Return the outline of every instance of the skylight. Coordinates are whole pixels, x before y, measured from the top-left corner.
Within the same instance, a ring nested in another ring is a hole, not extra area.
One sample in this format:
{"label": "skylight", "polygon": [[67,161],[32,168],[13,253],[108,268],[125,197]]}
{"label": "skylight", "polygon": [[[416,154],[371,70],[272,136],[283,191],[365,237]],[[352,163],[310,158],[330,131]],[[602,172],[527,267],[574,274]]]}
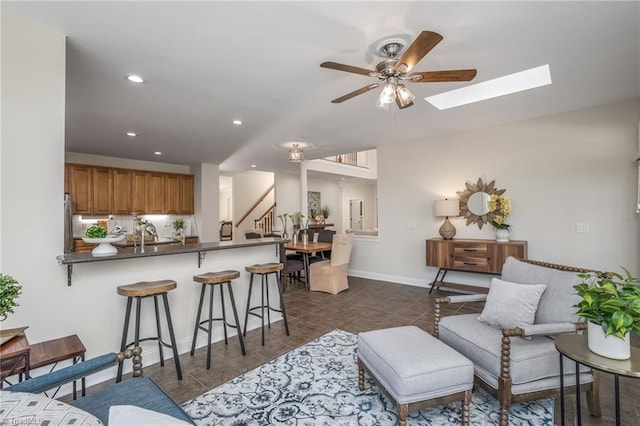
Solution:
{"label": "skylight", "polygon": [[480,101],[535,88],[551,84],[551,79],[549,65],[545,65],[486,81],[436,95],[423,98],[440,110],[447,109]]}

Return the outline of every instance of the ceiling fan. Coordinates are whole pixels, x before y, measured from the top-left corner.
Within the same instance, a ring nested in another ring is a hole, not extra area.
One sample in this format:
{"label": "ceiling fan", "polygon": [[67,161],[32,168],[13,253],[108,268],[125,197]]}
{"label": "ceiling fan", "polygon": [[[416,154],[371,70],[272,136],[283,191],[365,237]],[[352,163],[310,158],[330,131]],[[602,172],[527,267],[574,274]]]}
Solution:
{"label": "ceiling fan", "polygon": [[[415,97],[405,86],[401,81],[408,81],[413,83],[471,81],[476,75],[476,69],[418,72],[411,72],[412,68],[444,38],[440,34],[429,31],[422,31],[409,47],[403,52],[401,57],[397,58],[407,44],[404,40],[397,38],[386,39],[379,43],[376,50],[382,56],[388,58],[376,65],[375,71],[334,62],[323,62],[320,67],[354,73],[377,78],[385,84],[376,105],[385,109],[395,102],[401,110],[412,105]],[[332,100],[331,103],[340,103],[379,87],[380,83],[373,83],[354,91]]]}

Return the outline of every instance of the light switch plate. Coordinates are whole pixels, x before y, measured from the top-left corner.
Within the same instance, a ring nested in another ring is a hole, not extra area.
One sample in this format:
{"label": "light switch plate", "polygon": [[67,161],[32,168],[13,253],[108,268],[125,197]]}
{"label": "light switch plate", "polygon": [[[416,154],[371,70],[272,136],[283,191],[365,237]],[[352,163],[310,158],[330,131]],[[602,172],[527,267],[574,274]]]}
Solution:
{"label": "light switch plate", "polygon": [[575,228],[577,233],[586,233],[590,232],[590,225],[587,223],[576,223],[576,227]]}

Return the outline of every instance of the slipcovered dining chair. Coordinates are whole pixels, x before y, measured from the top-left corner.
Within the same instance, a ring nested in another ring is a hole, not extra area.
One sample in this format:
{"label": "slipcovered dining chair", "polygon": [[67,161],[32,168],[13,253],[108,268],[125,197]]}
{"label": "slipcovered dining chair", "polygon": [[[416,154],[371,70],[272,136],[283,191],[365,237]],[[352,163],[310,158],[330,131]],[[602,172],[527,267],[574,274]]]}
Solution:
{"label": "slipcovered dining chair", "polygon": [[333,236],[332,249],[332,255],[330,259],[312,263],[309,267],[310,279],[310,290],[315,291],[319,291],[336,294],[349,288],[347,273],[353,245],[354,234],[336,234]]}
{"label": "slipcovered dining chair", "polygon": [[[587,328],[575,314],[577,310],[573,306],[580,300],[572,286],[582,281],[577,275],[584,273],[599,276],[607,273],[548,263],[524,260],[508,257],[503,267],[500,279],[493,278],[488,294],[461,295],[435,298],[434,336],[474,362],[475,383],[489,392],[500,404],[500,426],[508,425],[509,409],[510,404],[560,395],[560,359],[552,337],[557,334],[576,333]],[[600,417],[598,371],[580,366],[580,390],[587,393],[587,403],[592,416]],[[473,302],[485,302],[482,314],[452,315],[440,318],[441,307],[446,304],[463,304]],[[565,392],[575,392],[575,363],[564,357],[563,365]]]}

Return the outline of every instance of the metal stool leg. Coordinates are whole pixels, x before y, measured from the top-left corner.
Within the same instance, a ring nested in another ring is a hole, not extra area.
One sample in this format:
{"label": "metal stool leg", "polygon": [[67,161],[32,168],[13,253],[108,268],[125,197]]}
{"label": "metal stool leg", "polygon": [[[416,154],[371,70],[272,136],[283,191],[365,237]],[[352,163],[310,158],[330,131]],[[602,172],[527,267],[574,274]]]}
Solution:
{"label": "metal stool leg", "polygon": [[[121,349],[119,350],[124,351],[126,348],[126,343],[128,332],[131,311],[132,305],[132,298],[128,296],[127,300],[127,304],[125,316],[123,334],[122,333]],[[123,368],[123,364],[121,361],[118,365],[118,369],[116,382],[120,382],[122,378]]]}
{"label": "metal stool leg", "polygon": [[230,297],[232,308],[238,336],[241,348],[242,354],[246,356],[246,352],[245,348],[242,334],[240,330],[240,326],[237,313],[234,297],[230,281],[226,283]]}
{"label": "metal stool leg", "polygon": [[170,337],[172,344],[174,359],[175,364],[178,378],[178,380],[182,380],[182,374],[177,346],[170,314],[170,311],[168,301],[167,293],[162,293],[165,311],[167,320]]}
{"label": "metal stool leg", "polygon": [[261,307],[260,305],[261,311],[261,320],[262,328],[261,326],[262,338],[261,343],[263,347],[264,345],[265,340],[264,327],[264,322],[265,294],[265,287],[264,274],[261,274]]}
{"label": "metal stool leg", "polygon": [[[227,324],[225,306],[225,300],[224,295],[223,286],[224,282],[219,285],[220,291],[222,310],[222,317],[224,336],[225,344],[229,344],[228,343]],[[212,293],[214,289],[212,287]]]}
{"label": "metal stool leg", "polygon": [[[157,299],[158,295],[154,295],[153,297],[155,310],[156,322],[157,335],[158,339],[158,344],[160,359],[160,365],[164,367],[164,357],[162,340],[161,331],[161,325],[160,321],[159,308]],[[136,337],[136,347],[138,344],[138,337]],[[136,328],[139,332],[139,324],[137,324]]]}
{"label": "metal stool leg", "polygon": [[211,357],[211,345],[212,335],[213,313],[213,309],[214,289],[212,286],[208,285],[210,291],[209,304],[208,329],[207,327],[207,369],[210,369]]}
{"label": "metal stool leg", "polygon": [[246,336],[248,320],[250,307],[251,295],[253,282],[254,274],[252,273],[250,277],[250,281],[248,294],[247,299],[247,305],[245,315],[244,327],[243,332],[243,336],[247,337]]}
{"label": "metal stool leg", "polygon": [[266,297],[267,303],[266,301],[267,310],[268,328],[270,328],[270,314],[271,308],[269,295],[268,278],[269,274],[264,274],[262,275],[263,279],[263,284],[265,288],[266,293]]}
{"label": "metal stool leg", "polygon": [[276,278],[277,286],[278,291],[280,300],[280,307],[282,314],[285,326],[286,331],[286,335],[289,336],[290,335],[288,323],[285,306],[282,289],[282,285],[278,274],[276,274]]}
{"label": "metal stool leg", "polygon": [[200,325],[200,321],[202,308],[206,289],[206,285],[202,285],[199,303],[195,324],[193,337],[190,355],[194,356],[197,337]]}

